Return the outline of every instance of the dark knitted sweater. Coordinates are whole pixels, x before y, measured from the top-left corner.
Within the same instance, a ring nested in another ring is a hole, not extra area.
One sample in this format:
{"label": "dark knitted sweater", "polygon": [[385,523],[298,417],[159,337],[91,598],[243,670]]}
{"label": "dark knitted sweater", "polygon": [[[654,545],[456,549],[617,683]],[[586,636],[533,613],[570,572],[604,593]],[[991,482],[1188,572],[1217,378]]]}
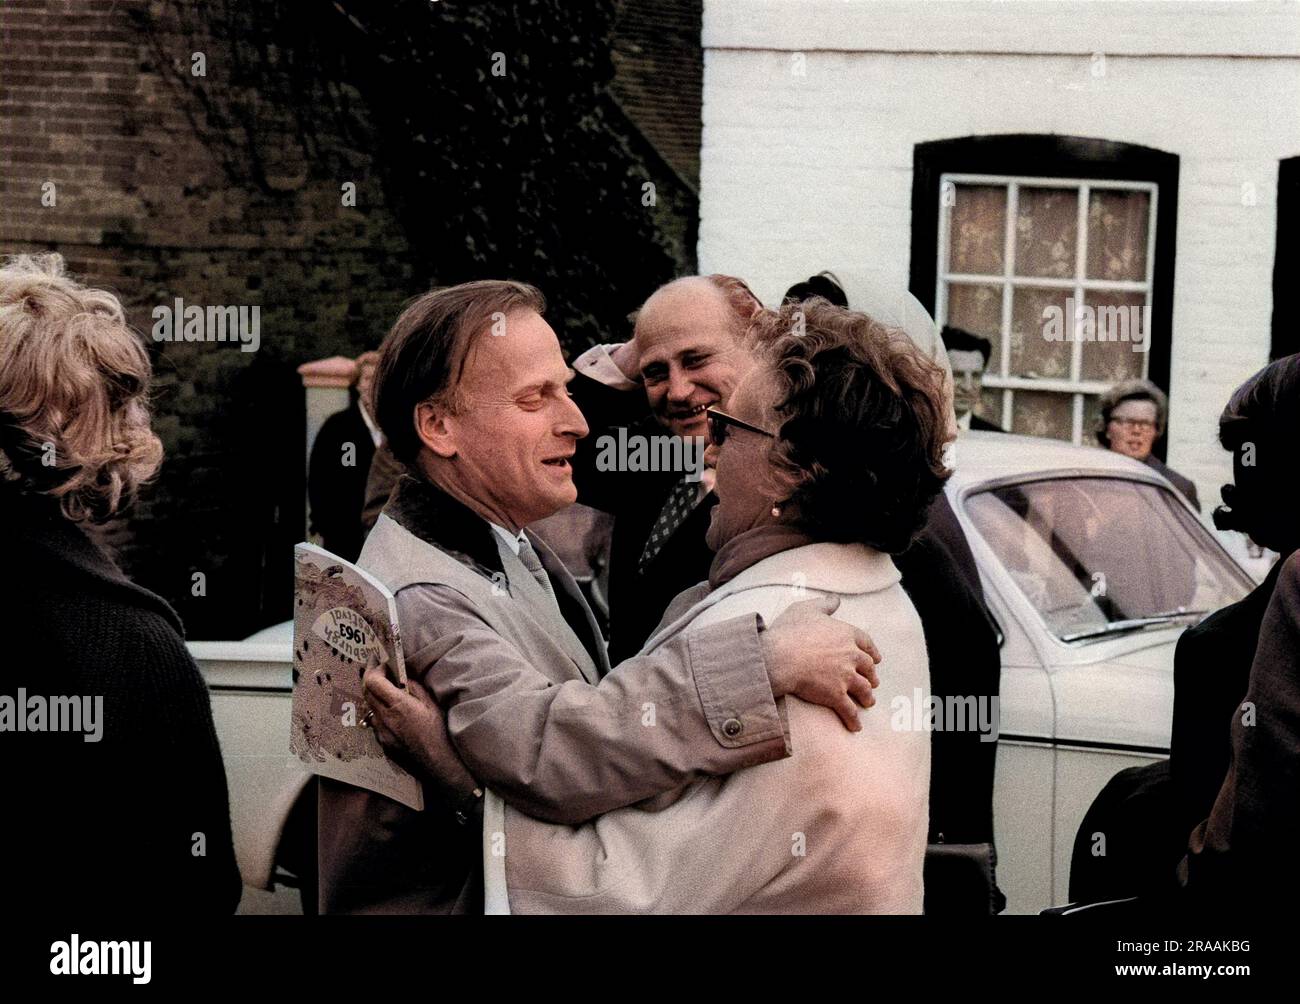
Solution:
{"label": "dark knitted sweater", "polygon": [[86,743],[83,733],[0,730],[0,793],[6,819],[0,829],[0,847],[8,872],[5,902],[17,915],[33,913],[69,918],[101,914],[150,916],[231,913],[243,891],[233,850],[225,774],[205,684],[184,643],[179,617],[163,599],[129,581],[78,526],[61,517],[56,506],[0,486],[0,532],[3,536],[3,643],[0,647],[0,694],[16,699],[25,691],[29,710],[33,696],[103,696],[102,739]]}

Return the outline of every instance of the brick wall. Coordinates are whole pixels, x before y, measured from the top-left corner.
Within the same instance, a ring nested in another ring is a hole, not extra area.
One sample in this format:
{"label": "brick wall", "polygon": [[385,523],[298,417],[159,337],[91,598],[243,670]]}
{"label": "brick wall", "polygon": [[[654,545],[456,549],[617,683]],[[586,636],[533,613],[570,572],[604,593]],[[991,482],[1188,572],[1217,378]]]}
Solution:
{"label": "brick wall", "polygon": [[[58,250],[76,274],[119,293],[136,328],[152,330],[151,308],[179,296],[191,303],[261,306],[261,349],[243,354],[237,344],[153,344],[158,431],[168,451],[163,471],[127,518],[106,532],[128,572],[176,604],[192,637],[241,637],[261,626],[291,582],[286,547],[302,535],[304,511],[301,463],[303,434],[301,390],[293,368],[304,359],[341,352],[352,354],[380,339],[412,285],[412,266],[402,236],[361,180],[361,211],[342,208],[338,184],[319,180],[273,196],[232,182],[197,134],[161,57],[187,67],[192,53],[181,32],[164,36],[157,52],[132,14],[149,13],[148,5],[96,0],[5,0],[0,18],[0,244],[5,252]],[[206,596],[193,596],[193,573],[206,576]],[[48,182],[54,185],[54,206],[41,203]],[[207,71],[219,81],[223,67],[212,64]]]}
{"label": "brick wall", "polygon": [[[1057,133],[1137,143],[1181,157],[1174,296],[1169,463],[1195,481],[1203,501],[1216,505],[1219,485],[1231,478],[1230,459],[1216,444],[1217,415],[1234,387],[1268,360],[1278,161],[1300,153],[1300,6],[1292,4],[921,4],[707,0],[705,7],[705,82],[699,268],[743,274],[769,303],[796,279],[829,267],[847,282],[904,288],[908,283],[913,146],[931,140],[997,133]],[[791,73],[796,52],[804,58],[805,75]],[[1104,55],[1104,74],[1094,72],[1095,54]],[[1243,198],[1243,185],[1253,188],[1253,205]]]}
{"label": "brick wall", "polygon": [[[261,347],[252,354],[233,344],[150,343],[156,371],[156,422],[168,454],[161,475],[130,514],[104,532],[129,573],[176,604],[192,638],[238,638],[289,615],[292,544],[304,536],[304,405],[296,365],[337,353],[352,355],[379,342],[406,299],[436,283],[500,273],[541,281],[546,274],[521,274],[520,260],[557,264],[576,284],[568,290],[544,281],[562,337],[568,324],[583,339],[639,302],[648,289],[624,288],[575,256],[587,238],[566,205],[531,207],[508,170],[496,177],[496,201],[544,217],[526,236],[494,208],[490,238],[502,251],[469,256],[465,232],[417,249],[409,237],[424,221],[390,211],[393,189],[366,126],[365,99],[349,81],[323,80],[315,56],[272,45],[272,69],[251,65],[231,35],[258,39],[267,4],[177,4],[155,0],[4,0],[0,5],[0,253],[57,249],[84,281],[118,291],[136,328],[150,332],[153,307],[181,296],[188,304],[261,306]],[[504,36],[516,77],[500,86],[516,88],[503,125],[475,110],[477,129],[427,139],[473,166],[484,136],[499,141],[516,127],[556,133],[556,151],[542,150],[520,167],[586,187],[592,211],[608,224],[600,239],[623,248],[651,289],[675,267],[639,199],[645,169],[613,143],[596,179],[547,166],[573,139],[555,128],[556,116],[571,115],[588,137],[600,126],[588,107],[551,104],[547,122],[530,115],[526,57],[508,43],[564,59],[574,75],[597,72],[562,48],[573,32],[557,6],[535,2],[514,21],[511,13],[442,10],[408,4],[399,11],[449,52],[429,57],[433,66],[476,72],[452,82],[482,96],[488,55],[509,26],[525,39]],[[391,11],[322,1],[311,22],[315,45],[334,45],[339,67],[355,55],[346,33],[378,28],[355,17],[393,18]],[[459,193],[484,177],[468,167],[437,189],[443,203],[416,203],[423,212],[477,212]],[[357,115],[350,132],[322,114],[302,126],[325,85]],[[305,8],[274,8],[288,38],[308,35]],[[658,179],[665,204],[688,210],[693,235],[694,196],[683,202],[670,179]],[[601,309],[568,309],[579,282],[596,289]],[[619,218],[606,187],[627,187],[630,212]],[[204,50],[207,76],[196,87],[190,71],[193,51]],[[341,182],[357,186],[356,208],[342,205]],[[206,596],[192,596],[195,572],[206,575]],[[593,76],[586,100],[599,102],[600,78]],[[205,19],[231,20],[223,37]],[[551,20],[561,41],[536,33]],[[54,205],[41,203],[48,182],[54,186]],[[669,220],[667,230],[685,233],[685,222]],[[416,94],[416,113],[434,105]],[[593,253],[620,263],[597,243]],[[231,115],[229,97],[244,101]]]}

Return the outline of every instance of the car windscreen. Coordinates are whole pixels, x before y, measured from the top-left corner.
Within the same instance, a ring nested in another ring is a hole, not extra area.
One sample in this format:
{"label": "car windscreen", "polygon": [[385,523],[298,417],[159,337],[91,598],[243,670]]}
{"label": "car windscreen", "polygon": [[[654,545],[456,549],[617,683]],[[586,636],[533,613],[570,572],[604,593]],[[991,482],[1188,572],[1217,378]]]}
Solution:
{"label": "car windscreen", "polygon": [[1005,485],[971,495],[964,502],[966,512],[1010,576],[1056,636],[1067,641],[1085,640],[1165,624],[1191,623],[1202,614],[1243,598],[1253,584],[1171,491],[1150,483],[1111,477],[1069,477]]}

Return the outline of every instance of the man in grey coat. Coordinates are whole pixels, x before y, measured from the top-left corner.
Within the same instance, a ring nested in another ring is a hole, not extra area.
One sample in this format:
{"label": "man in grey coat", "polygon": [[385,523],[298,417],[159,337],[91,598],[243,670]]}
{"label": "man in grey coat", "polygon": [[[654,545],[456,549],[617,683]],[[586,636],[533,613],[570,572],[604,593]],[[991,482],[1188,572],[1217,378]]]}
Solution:
{"label": "man in grey coat", "polygon": [[[524,527],[572,503],[576,497],[569,460],[588,427],[565,389],[571,376],[537,290],[519,283],[486,280],[432,292],[411,303],[383,343],[375,384],[375,415],[394,455],[407,469],[357,562],[395,593],[408,675],[422,682],[446,713],[445,737],[426,734],[441,723],[438,715],[419,718],[418,769],[440,784],[421,813],[371,792],[323,778],[319,782],[320,911],[325,912],[477,913],[483,909],[481,835],[476,806],[483,784],[532,816],[569,825],[662,794],[701,776],[718,775],[790,755],[790,735],[776,702],[787,693],[833,709],[856,731],[858,707],[870,707],[879,654],[863,632],[828,616],[834,601],[814,600],[796,604],[765,628],[758,616],[735,617],[611,669],[593,616],[563,564]],[[370,687],[377,700],[392,700],[393,690]]]}

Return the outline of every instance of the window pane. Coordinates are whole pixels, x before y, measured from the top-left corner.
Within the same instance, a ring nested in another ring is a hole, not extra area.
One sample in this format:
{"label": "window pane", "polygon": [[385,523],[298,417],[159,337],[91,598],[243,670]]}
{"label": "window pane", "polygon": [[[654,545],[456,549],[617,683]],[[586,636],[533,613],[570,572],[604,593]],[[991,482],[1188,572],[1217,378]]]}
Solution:
{"label": "window pane", "polygon": [[1141,293],[1108,293],[1089,291],[1086,295],[1085,304],[1093,309],[1093,331],[1096,341],[1088,341],[1086,327],[1081,333],[1085,339],[1082,344],[1081,379],[1112,382],[1144,376],[1145,353],[1134,350],[1136,345],[1145,347],[1148,336],[1147,314],[1143,309],[1145,295]]}
{"label": "window pane", "polygon": [[1001,374],[1001,344],[1002,286],[953,283],[948,286],[947,318],[945,323],[990,339],[994,345],[987,372]]}
{"label": "window pane", "polygon": [[1003,408],[1002,402],[1004,394],[1003,390],[994,390],[982,387],[979,397],[979,403],[974,413],[1001,428],[1003,420],[1002,414]]}
{"label": "window pane", "polygon": [[1067,393],[1018,391],[1013,392],[1012,432],[1029,435],[1072,441],[1072,423],[1073,395]]}
{"label": "window pane", "polygon": [[1149,192],[1139,191],[1095,190],[1090,193],[1088,212],[1087,255],[1087,277],[1092,279],[1146,281],[1150,200]]}
{"label": "window pane", "polygon": [[1118,478],[1063,478],[999,488],[973,496],[964,504],[977,529],[1017,585],[1058,638],[1083,641],[1150,627],[1191,624],[1201,614],[1242,598],[1251,585],[1226,558],[1205,529],[1183,507],[1172,491]]}
{"label": "window pane", "polygon": [[1024,276],[1073,278],[1075,274],[1075,261],[1078,221],[1078,190],[1031,187],[1021,187],[1019,191],[1016,224],[1016,251],[1015,274]]}
{"label": "window pane", "polygon": [[985,186],[957,185],[954,190],[954,204],[951,209],[949,236],[950,248],[949,271],[966,274],[1001,275],[1004,270],[1005,222],[1007,189],[1003,186]]}
{"label": "window pane", "polygon": [[1068,340],[1049,341],[1046,337],[1044,313],[1052,308],[1059,309],[1064,331],[1070,331],[1070,319],[1066,312],[1066,299],[1072,295],[1072,290],[1032,288],[1018,288],[1013,290],[1009,375],[1064,379],[1070,379],[1072,345]]}
{"label": "window pane", "polygon": [[1084,395],[1082,427],[1082,444],[1087,445],[1099,445],[1096,435],[1100,422],[1101,407],[1100,402],[1100,396],[1094,395]]}

